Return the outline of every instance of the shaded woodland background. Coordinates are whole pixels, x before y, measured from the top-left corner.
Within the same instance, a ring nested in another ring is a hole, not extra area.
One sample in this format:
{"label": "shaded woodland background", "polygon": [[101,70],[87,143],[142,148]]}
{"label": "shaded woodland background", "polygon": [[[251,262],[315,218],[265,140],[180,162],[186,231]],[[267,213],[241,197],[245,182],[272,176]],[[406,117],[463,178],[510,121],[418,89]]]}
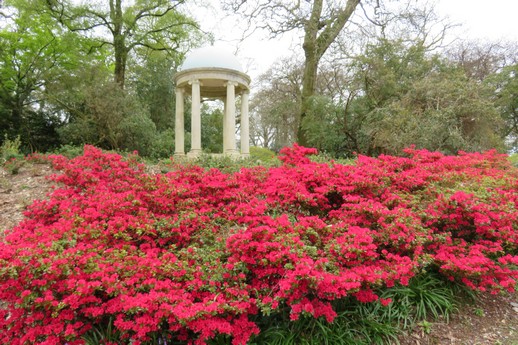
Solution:
{"label": "shaded woodland background", "polygon": [[[272,38],[290,31],[300,32],[302,49],[277,62],[254,82],[251,104],[251,144],[276,151],[295,142],[316,148],[334,157],[349,157],[359,153],[376,156],[383,153],[396,154],[409,145],[449,153],[495,149],[513,153],[518,147],[518,46],[516,42],[444,41],[454,24],[437,16],[430,4],[404,0],[397,8],[389,1],[309,1],[302,4],[284,0],[250,2],[223,0],[226,10],[239,13],[251,29],[265,30]],[[0,141],[20,139],[23,153],[52,151],[63,147],[92,144],[102,148],[126,151],[138,150],[141,155],[153,158],[169,157],[174,151],[174,75],[190,49],[212,43],[215,35],[203,31],[185,8],[196,5],[191,1],[135,1],[107,0],[82,4],[70,1],[10,0],[0,4]],[[202,110],[202,146],[209,152],[222,151],[222,109],[206,101]],[[189,150],[190,137],[187,132],[186,145]],[[190,122],[187,114],[186,131]]]}

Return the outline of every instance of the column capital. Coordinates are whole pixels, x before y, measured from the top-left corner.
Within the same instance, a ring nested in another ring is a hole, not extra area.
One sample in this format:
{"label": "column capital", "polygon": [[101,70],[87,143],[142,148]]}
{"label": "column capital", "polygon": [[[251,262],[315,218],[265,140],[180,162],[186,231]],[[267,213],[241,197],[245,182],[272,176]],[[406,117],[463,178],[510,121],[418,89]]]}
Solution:
{"label": "column capital", "polygon": [[239,85],[239,83],[234,81],[226,81],[228,82],[224,83],[224,86],[233,86],[235,87]]}
{"label": "column capital", "polygon": [[188,81],[189,86],[190,85],[194,85],[199,84],[197,85],[202,85],[202,82],[198,79],[192,79]]}

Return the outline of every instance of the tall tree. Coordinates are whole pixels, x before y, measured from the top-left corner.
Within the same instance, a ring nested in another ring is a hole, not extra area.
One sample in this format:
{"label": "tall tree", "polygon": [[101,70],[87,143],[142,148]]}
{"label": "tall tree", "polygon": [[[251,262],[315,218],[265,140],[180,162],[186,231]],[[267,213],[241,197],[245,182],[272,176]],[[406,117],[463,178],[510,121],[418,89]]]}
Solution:
{"label": "tall tree", "polygon": [[[319,63],[322,57],[329,47],[334,41],[349,19],[360,2],[360,0],[348,0],[345,6],[333,9],[327,14],[323,13],[324,4],[324,0],[315,0],[311,9],[311,13],[309,18],[304,24],[304,37],[303,46],[305,58],[302,91],[301,114],[301,124],[308,111],[310,97],[314,95],[318,68]],[[298,137],[302,145],[307,142],[305,133],[302,129]]]}
{"label": "tall tree", "polygon": [[465,40],[457,42],[446,50],[446,55],[450,61],[455,63],[465,71],[466,75],[472,79],[479,81],[483,81],[490,75],[500,72],[504,67],[518,64],[518,42],[506,42],[502,41],[498,42],[484,41],[485,42]]}
{"label": "tall tree", "polygon": [[298,127],[298,119],[297,112],[300,107],[302,77],[303,71],[297,59],[285,59],[279,61],[275,64],[266,72],[260,76],[258,80],[259,84],[257,90],[251,101],[252,135],[255,145],[259,144],[267,148],[278,150],[285,146],[292,144],[296,141],[296,135]]}
{"label": "tall tree", "polygon": [[[302,87],[300,109],[299,113],[300,119],[298,123],[302,123],[302,119],[306,116],[310,98],[315,94],[318,67],[323,56],[348,22],[360,3],[360,0],[333,1],[329,0],[294,1],[290,0],[262,0],[258,1],[238,0],[226,0],[225,5],[231,10],[243,13],[250,18],[255,20],[254,24],[261,28],[266,29],[274,36],[293,30],[302,30],[304,34],[302,45],[304,53],[304,70],[302,80]],[[297,135],[299,143],[306,144],[306,136],[303,129],[299,128]]]}
{"label": "tall tree", "polygon": [[[513,112],[516,108],[516,86],[512,77],[516,70],[511,68],[503,70],[494,81],[499,87],[490,87],[471,78],[461,67],[442,56],[430,53],[421,41],[408,45],[405,41],[381,39],[372,44],[346,64],[322,64],[316,83],[316,95],[310,98],[306,116],[301,125],[306,131],[308,145],[336,156],[350,156],[355,152],[370,155],[377,155],[383,153],[397,154],[410,145],[455,154],[458,150],[477,151],[492,148],[503,149],[502,124],[498,111],[507,114],[506,120],[512,129]],[[270,139],[270,148],[277,148],[274,144],[290,136],[284,132],[286,115],[297,108],[296,103],[302,72],[299,64],[291,62],[278,64],[261,78],[265,80],[253,98],[253,120],[258,119],[264,138]],[[498,89],[498,102],[495,106],[493,89]]]}
{"label": "tall tree", "polygon": [[494,148],[503,149],[503,143],[500,133],[502,122],[495,106],[491,99],[491,92],[486,86],[468,77],[463,69],[437,55],[429,56],[423,48],[422,44],[407,46],[400,41],[380,40],[377,44],[369,46],[367,50],[357,58],[355,75],[361,91],[352,103],[347,116],[350,127],[347,129],[360,145],[360,151],[370,155],[385,153],[399,153],[404,147],[414,144],[419,147],[455,154],[458,150],[476,151]]}
{"label": "tall tree", "polygon": [[507,141],[510,150],[514,152],[518,151],[518,64],[513,64],[502,68],[501,70],[485,79],[484,83],[488,85],[494,90],[494,100],[500,114],[505,124],[502,135]]}
{"label": "tall tree", "polygon": [[157,130],[161,131],[174,128],[175,87],[174,82],[174,76],[181,61],[179,55],[176,60],[164,52],[158,51],[147,51],[141,55],[139,50],[137,58],[129,64],[128,82],[136,91],[142,104],[148,108],[152,121],[155,123]]}
{"label": "tall tree", "polygon": [[113,47],[114,80],[123,89],[126,77],[126,69],[130,52],[139,47],[152,50],[160,50],[175,54],[183,47],[189,46],[193,35],[197,34],[199,29],[197,23],[192,19],[180,12],[180,8],[187,0],[136,0],[132,1],[112,0],[103,0],[102,2],[77,4],[73,1],[65,0],[50,0],[45,2],[45,6],[59,22],[66,26],[69,30],[83,33],[95,39],[96,43],[91,49],[99,48],[107,45]]}
{"label": "tall tree", "polygon": [[85,63],[81,60],[80,49],[86,42],[73,33],[63,32],[48,15],[34,11],[26,6],[25,1],[7,1],[5,11],[10,13],[9,18],[4,17],[6,25],[0,30],[0,94],[1,107],[4,116],[0,125],[0,141],[7,135],[11,137],[20,135],[22,144],[26,150],[42,150],[47,149],[56,144],[57,137],[54,131],[61,121],[60,117],[48,112],[48,100],[46,96],[46,89],[62,76],[72,74],[76,67]]}
{"label": "tall tree", "polygon": [[461,68],[469,78],[488,87],[491,92],[492,98],[498,110],[503,121],[501,136],[505,138],[509,149],[513,151],[517,150],[518,144],[518,42],[495,41],[497,42],[461,41],[448,49],[446,53],[449,60]]}

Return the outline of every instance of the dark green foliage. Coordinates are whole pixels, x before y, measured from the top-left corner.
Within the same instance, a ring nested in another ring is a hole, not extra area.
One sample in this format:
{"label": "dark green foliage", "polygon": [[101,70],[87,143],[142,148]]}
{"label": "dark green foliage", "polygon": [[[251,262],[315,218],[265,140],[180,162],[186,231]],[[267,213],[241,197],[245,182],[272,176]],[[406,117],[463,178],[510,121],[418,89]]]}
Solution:
{"label": "dark green foliage", "polygon": [[119,342],[121,334],[113,325],[114,319],[110,318],[101,323],[95,326],[85,335],[81,338],[85,341],[85,345],[99,345],[104,344],[107,342]]}
{"label": "dark green foliage", "polygon": [[302,126],[306,134],[306,139],[313,147],[317,147],[321,151],[336,157],[343,157],[349,155],[348,148],[345,144],[344,129],[343,121],[341,121],[343,110],[340,106],[336,105],[329,97],[321,96],[314,96],[309,99],[308,111],[303,121]]}
{"label": "dark green foliage", "polygon": [[[171,143],[175,138],[166,138],[174,127],[174,74],[186,50],[201,39],[195,22],[180,11],[183,2],[175,3],[160,0],[143,3],[137,2],[121,5],[122,17],[106,4],[82,4],[10,0],[4,3],[5,13],[12,13],[0,29],[0,136],[0,145],[6,134],[11,140],[19,135],[21,140],[21,150],[25,153],[36,151],[51,151],[63,145],[77,145],[91,144],[108,149],[137,150],[143,155],[162,157],[173,152]],[[111,29],[112,37],[107,37],[92,28],[102,26]],[[119,30],[124,25],[125,31]]]}
{"label": "dark green foliage", "polygon": [[130,65],[132,73],[129,81],[134,88],[138,96],[140,101],[149,111],[149,116],[154,123],[157,130],[161,132],[165,130],[174,128],[175,104],[175,94],[174,75],[179,64],[180,55],[173,56],[169,56],[165,53],[156,51],[145,55],[135,61]]}
{"label": "dark green foliage", "polygon": [[493,97],[498,110],[505,124],[505,125],[502,129],[502,136],[506,137],[511,150],[516,151],[518,148],[518,64],[507,66],[496,73],[487,77],[484,83],[495,90]]}
{"label": "dark green foliage", "polygon": [[400,327],[407,328],[429,318],[436,319],[442,317],[448,320],[450,314],[456,310],[456,305],[459,298],[456,294],[457,287],[451,283],[447,282],[444,278],[433,272],[427,272],[419,275],[413,278],[408,286],[399,285],[392,288],[381,291],[380,297],[385,299],[390,298],[393,302],[384,308],[377,304],[372,305],[372,312],[379,313],[380,317],[383,322],[395,323]]}
{"label": "dark green foliage", "polygon": [[60,147],[52,151],[53,154],[57,154],[62,155],[70,159],[81,155],[85,152],[84,151],[82,146],[66,145],[61,145]]}
{"label": "dark green foliage", "polygon": [[503,149],[503,141],[499,134],[501,122],[494,106],[490,101],[488,90],[475,81],[468,78],[463,71],[439,56],[429,56],[421,44],[408,46],[398,41],[381,40],[375,45],[369,46],[365,54],[357,58],[355,65],[357,83],[362,91],[360,96],[351,103],[347,117],[346,141],[349,149],[371,155],[400,152],[403,148],[412,145],[421,148],[453,154],[460,150],[469,151],[478,151],[492,148]]}
{"label": "dark green foliage", "polygon": [[153,151],[153,144],[157,131],[154,123],[146,113],[135,113],[126,117],[125,117],[117,127],[120,132],[121,139],[120,148],[127,151],[137,151],[144,156],[150,156]]}
{"label": "dark green foliage", "polygon": [[279,317],[272,318],[266,317],[262,320],[264,323],[261,333],[251,344],[286,345],[317,345],[321,344],[358,345],[385,344],[396,341],[398,332],[397,328],[389,323],[382,323],[377,315],[370,312],[361,305],[353,303],[338,314],[333,323],[329,323],[323,318],[315,319],[311,317],[304,317],[296,321],[290,321],[287,313]]}
{"label": "dark green foliage", "polygon": [[201,140],[202,146],[204,151],[208,153],[223,153],[223,111],[221,107],[215,108],[209,106],[204,103],[202,107],[201,122]]}
{"label": "dark green foliage", "polygon": [[[331,63],[320,68],[317,94],[307,99],[305,105],[305,114],[301,126],[307,144],[335,157],[352,157],[357,153],[373,156],[381,154],[399,154],[403,148],[411,146],[452,154],[462,151],[482,151],[493,148],[503,152],[508,144],[516,140],[515,81],[516,70],[510,65],[499,71],[495,77],[487,76],[484,82],[473,77],[463,66],[445,54],[433,53],[418,39],[411,41],[379,39],[365,47],[362,52],[344,61]],[[284,63],[277,66],[261,79],[270,81],[254,97],[254,108],[255,133],[268,147],[276,149],[276,142],[290,139],[294,134],[287,120],[298,121],[290,112],[299,108],[297,92],[300,88],[297,64]]]}
{"label": "dark green foliage", "polygon": [[21,149],[26,153],[36,151],[44,151],[59,146],[59,141],[55,130],[61,125],[62,119],[61,114],[56,114],[51,111],[45,94],[47,85],[51,84],[64,75],[71,73],[80,61],[79,51],[84,42],[72,33],[65,33],[57,27],[50,17],[42,13],[38,13],[22,0],[10,1],[5,5],[17,7],[18,12],[5,22],[0,31],[0,113],[0,141],[7,134],[10,139],[19,135],[21,139]]}
{"label": "dark green foliage", "polygon": [[378,302],[364,304],[351,297],[334,304],[338,315],[333,322],[329,323],[323,318],[304,317],[296,321],[291,321],[288,312],[277,314],[273,316],[260,315],[261,333],[254,340],[253,344],[283,345],[288,344],[362,344],[367,345],[397,343],[397,337],[402,330],[414,328],[424,321],[431,325],[426,320],[443,318],[448,320],[450,314],[456,310],[456,306],[467,290],[459,285],[447,281],[435,272],[427,272],[418,275],[411,280],[408,286],[398,286],[380,289],[378,293],[381,298],[385,299],[389,298],[393,301],[387,306],[383,306]]}
{"label": "dark green foliage", "polygon": [[97,82],[90,85],[84,85],[77,95],[74,95],[73,103],[68,107],[71,114],[67,124],[60,131],[61,138],[64,143],[78,145],[82,145],[88,143],[94,143],[98,146],[108,149],[115,149],[128,148],[123,146],[122,126],[124,126],[123,121],[133,115],[144,111],[136,98],[118,87],[116,83],[106,80],[101,79]]}
{"label": "dark green foliage", "polygon": [[157,132],[154,136],[153,140],[151,141],[151,145],[149,155],[149,157],[154,159],[167,158],[172,156],[174,152],[174,133],[172,129],[167,129],[161,132]]}

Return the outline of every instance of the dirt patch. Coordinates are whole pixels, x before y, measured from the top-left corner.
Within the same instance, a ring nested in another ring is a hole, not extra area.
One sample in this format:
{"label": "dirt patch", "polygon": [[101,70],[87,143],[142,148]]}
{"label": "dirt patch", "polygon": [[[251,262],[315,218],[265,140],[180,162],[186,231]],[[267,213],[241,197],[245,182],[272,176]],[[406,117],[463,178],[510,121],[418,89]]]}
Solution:
{"label": "dirt patch", "polygon": [[[495,296],[491,295],[482,295],[477,303],[462,305],[449,321],[441,320],[436,321],[416,327],[413,331],[401,336],[400,341],[401,345],[518,345],[518,295],[513,294]],[[51,190],[54,183],[46,178],[54,172],[49,164],[42,164],[26,163],[19,170],[18,174],[12,174],[0,166],[0,235],[4,231],[13,227],[23,219],[23,212],[35,199],[44,199]]]}
{"label": "dirt patch", "polygon": [[457,312],[451,316],[449,322],[439,320],[431,323],[422,325],[409,334],[400,337],[401,345],[518,345],[518,298],[517,294],[493,295],[485,294],[480,296],[475,304],[468,303],[459,307]]}
{"label": "dirt patch", "polygon": [[17,225],[23,218],[23,211],[35,200],[46,198],[48,194],[52,189],[53,182],[48,180],[47,177],[54,172],[49,164],[39,164],[25,163],[15,175],[0,166],[0,233]]}

